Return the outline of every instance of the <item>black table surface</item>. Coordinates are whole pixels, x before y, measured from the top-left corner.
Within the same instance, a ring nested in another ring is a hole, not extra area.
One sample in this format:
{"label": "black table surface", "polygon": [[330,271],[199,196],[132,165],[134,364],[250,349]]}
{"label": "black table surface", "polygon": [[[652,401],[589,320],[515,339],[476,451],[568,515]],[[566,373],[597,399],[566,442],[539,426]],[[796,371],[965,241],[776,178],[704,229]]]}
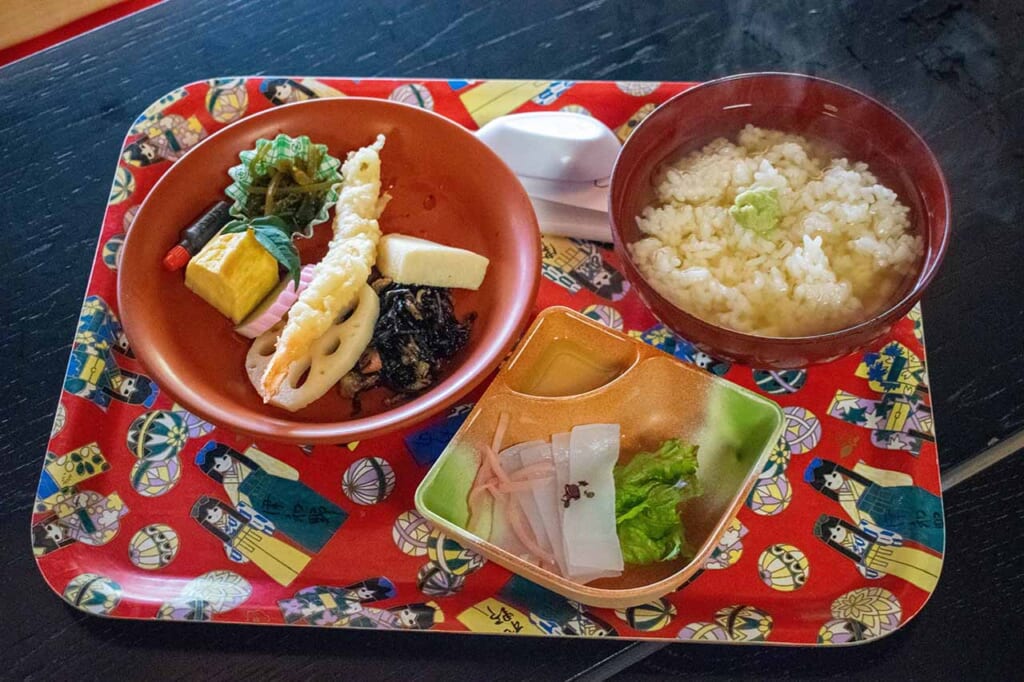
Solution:
{"label": "black table surface", "polygon": [[[954,236],[944,267],[924,300],[930,378],[944,472],[1024,426],[1024,49],[1024,11],[1018,2],[724,2],[717,0],[682,2],[464,2],[448,1],[324,2],[172,0],[0,70],[0,219],[6,261],[0,269],[1,355],[12,362],[0,379],[4,397],[0,425],[0,650],[6,654],[0,677],[84,678],[349,676],[353,679],[580,679],[605,677],[639,651],[626,642],[472,637],[115,621],[85,616],[51,594],[33,564],[28,531],[30,507],[121,139],[136,115],[149,103],[181,83],[217,76],[260,74],[343,76],[699,80],[752,70],[800,71],[838,80],[877,96],[900,112],[920,131],[940,159],[952,189]],[[914,621],[882,641],[842,651],[672,644],[619,674],[622,679],[693,675],[715,678],[809,676],[1020,679],[1023,578],[1019,566],[1024,530],[1024,461],[1017,455],[972,477],[946,494],[949,541],[943,577],[931,601]]]}

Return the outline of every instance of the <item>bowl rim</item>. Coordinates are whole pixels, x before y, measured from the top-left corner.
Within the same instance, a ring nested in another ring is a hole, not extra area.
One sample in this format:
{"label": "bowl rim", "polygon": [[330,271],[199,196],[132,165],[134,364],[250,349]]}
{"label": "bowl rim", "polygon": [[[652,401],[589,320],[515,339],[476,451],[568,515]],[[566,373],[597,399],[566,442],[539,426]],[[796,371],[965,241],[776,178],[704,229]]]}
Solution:
{"label": "bowl rim", "polygon": [[[335,422],[307,422],[289,421],[287,416],[270,417],[275,423],[271,426],[261,419],[236,418],[233,410],[204,398],[202,392],[178,381],[165,358],[151,350],[150,341],[156,333],[125,312],[126,285],[122,276],[125,262],[130,262],[131,245],[142,240],[142,230],[129,230],[122,247],[122,261],[117,273],[117,293],[118,311],[124,331],[137,360],[160,388],[189,411],[218,426],[243,434],[278,442],[305,444],[335,444],[378,436],[429,417],[460,399],[474,389],[499,366],[522,334],[530,319],[540,284],[541,258],[540,231],[535,212],[530,208],[523,216],[534,228],[520,237],[533,243],[532,254],[522,270],[527,271],[528,289],[513,297],[512,313],[495,339],[486,345],[483,353],[466,375],[440,391],[439,385],[400,405],[371,416]],[[202,140],[179,159],[159,177],[140,204],[136,218],[144,217],[159,189],[174,172],[179,161],[189,157],[201,155],[210,141],[240,128],[256,127],[290,109],[345,106],[352,104],[411,110],[417,115],[453,129],[483,154],[501,171],[514,180],[514,191],[521,193],[524,206],[529,207],[528,195],[511,169],[469,130],[455,121],[435,112],[411,105],[373,97],[345,97],[312,99],[278,106],[247,116],[220,129]]]}
{"label": "bowl rim", "polygon": [[[653,294],[661,302],[678,312],[693,329],[727,336],[733,342],[762,344],[768,342],[780,347],[794,350],[808,345],[862,335],[875,337],[880,328],[889,326],[906,315],[922,297],[925,290],[934,279],[946,253],[952,232],[951,197],[947,181],[936,156],[922,136],[900,115],[878,100],[852,87],[821,77],[790,72],[764,71],[735,74],[699,83],[669,98],[642,120],[624,144],[617,157],[609,182],[608,214],[615,246],[621,252],[624,267],[644,285],[639,290],[649,289],[644,296]],[[799,336],[764,336],[721,326],[698,317],[671,302],[651,285],[635,265],[628,247],[624,242],[620,226],[613,208],[616,180],[621,181],[620,165],[626,150],[637,134],[656,117],[663,116],[676,101],[732,81],[762,79],[786,79],[805,82],[815,82],[823,86],[843,91],[876,107],[891,118],[919,143],[927,163],[935,173],[940,184],[944,211],[941,238],[932,250],[935,255],[929,264],[927,257],[910,290],[901,298],[879,313],[855,324],[820,334]]]}

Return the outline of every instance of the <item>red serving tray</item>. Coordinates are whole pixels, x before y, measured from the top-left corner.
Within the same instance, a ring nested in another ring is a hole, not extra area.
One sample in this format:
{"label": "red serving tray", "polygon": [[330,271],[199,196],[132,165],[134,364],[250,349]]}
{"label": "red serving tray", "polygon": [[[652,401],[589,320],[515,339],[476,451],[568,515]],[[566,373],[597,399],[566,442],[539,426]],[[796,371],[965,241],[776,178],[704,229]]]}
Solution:
{"label": "red serving tray", "polygon": [[[231,122],[286,101],[344,95],[388,98],[432,109],[471,129],[510,112],[564,110],[594,115],[624,138],[656,106],[691,83],[268,78],[219,78],[180,87],[151,105],[130,128],[116,173],[40,483],[33,520],[33,544],[39,568],[54,591],[83,611],[111,617],[541,635],[570,635],[802,645],[857,643],[890,633],[913,618],[929,597],[941,568],[944,527],[920,310],[916,308],[877,349],[804,371],[764,372],[711,359],[660,326],[623,279],[614,253],[600,244],[544,237],[544,276],[535,308],[566,305],[778,401],[788,414],[785,437],[743,510],[703,571],[680,590],[651,604],[620,611],[579,606],[488,563],[435,531],[414,510],[413,491],[483,389],[447,414],[374,440],[334,446],[299,447],[251,440],[212,426],[180,409],[145,376],[129,349],[116,314],[117,253],[134,215],[152,185],[186,149]],[[200,452],[222,447],[245,453],[262,469],[263,492],[233,506],[228,491],[195,463]],[[227,545],[189,514],[204,495],[241,511],[238,532]],[[840,491],[826,496],[827,480]]]}

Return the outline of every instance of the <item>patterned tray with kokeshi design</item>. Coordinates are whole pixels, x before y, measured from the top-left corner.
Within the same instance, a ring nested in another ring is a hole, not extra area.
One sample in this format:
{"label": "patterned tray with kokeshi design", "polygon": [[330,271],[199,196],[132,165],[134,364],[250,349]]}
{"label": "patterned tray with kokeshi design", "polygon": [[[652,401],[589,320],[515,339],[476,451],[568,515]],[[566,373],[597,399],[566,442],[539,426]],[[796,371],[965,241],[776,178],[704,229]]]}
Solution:
{"label": "patterned tray with kokeshi design", "polygon": [[120,326],[115,296],[119,248],[142,199],[179,156],[224,125],[276,105],[313,98],[355,96],[386,98],[434,110],[471,129],[510,112],[563,110],[595,116],[624,140],[642,118],[689,83],[545,81],[377,80],[251,77],[217,79],[184,85],[151,104],[131,126],[119,161],[40,479],[31,527],[38,566],[53,589],[79,610],[111,617],[554,636],[592,636],[802,645],[856,644],[894,631],[919,612],[937,583],[944,547],[944,522],[919,307],[894,327],[890,337],[867,352],[804,370],[776,372],[730,364],[710,357],[659,325],[622,277],[615,254],[601,244],[553,237],[543,238],[543,278],[535,309],[565,305],[676,357],[775,399],[786,412],[785,432],[756,485],[701,572],[681,589],[651,603],[616,611],[575,604],[487,562],[435,529],[413,509],[413,492],[484,389],[441,416],[372,440],[311,447],[252,441],[205,422],[173,403],[139,366]]}

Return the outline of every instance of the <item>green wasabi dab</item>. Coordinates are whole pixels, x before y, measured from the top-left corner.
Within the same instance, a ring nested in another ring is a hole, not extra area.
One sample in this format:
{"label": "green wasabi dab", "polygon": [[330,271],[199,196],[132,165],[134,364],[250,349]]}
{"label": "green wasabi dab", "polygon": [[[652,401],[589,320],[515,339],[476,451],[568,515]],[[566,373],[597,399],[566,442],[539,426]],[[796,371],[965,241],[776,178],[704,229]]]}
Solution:
{"label": "green wasabi dab", "polygon": [[777,190],[773,188],[753,188],[739,194],[736,198],[734,204],[729,210],[731,216],[743,227],[759,234],[764,235],[772,231],[780,222],[782,213]]}

